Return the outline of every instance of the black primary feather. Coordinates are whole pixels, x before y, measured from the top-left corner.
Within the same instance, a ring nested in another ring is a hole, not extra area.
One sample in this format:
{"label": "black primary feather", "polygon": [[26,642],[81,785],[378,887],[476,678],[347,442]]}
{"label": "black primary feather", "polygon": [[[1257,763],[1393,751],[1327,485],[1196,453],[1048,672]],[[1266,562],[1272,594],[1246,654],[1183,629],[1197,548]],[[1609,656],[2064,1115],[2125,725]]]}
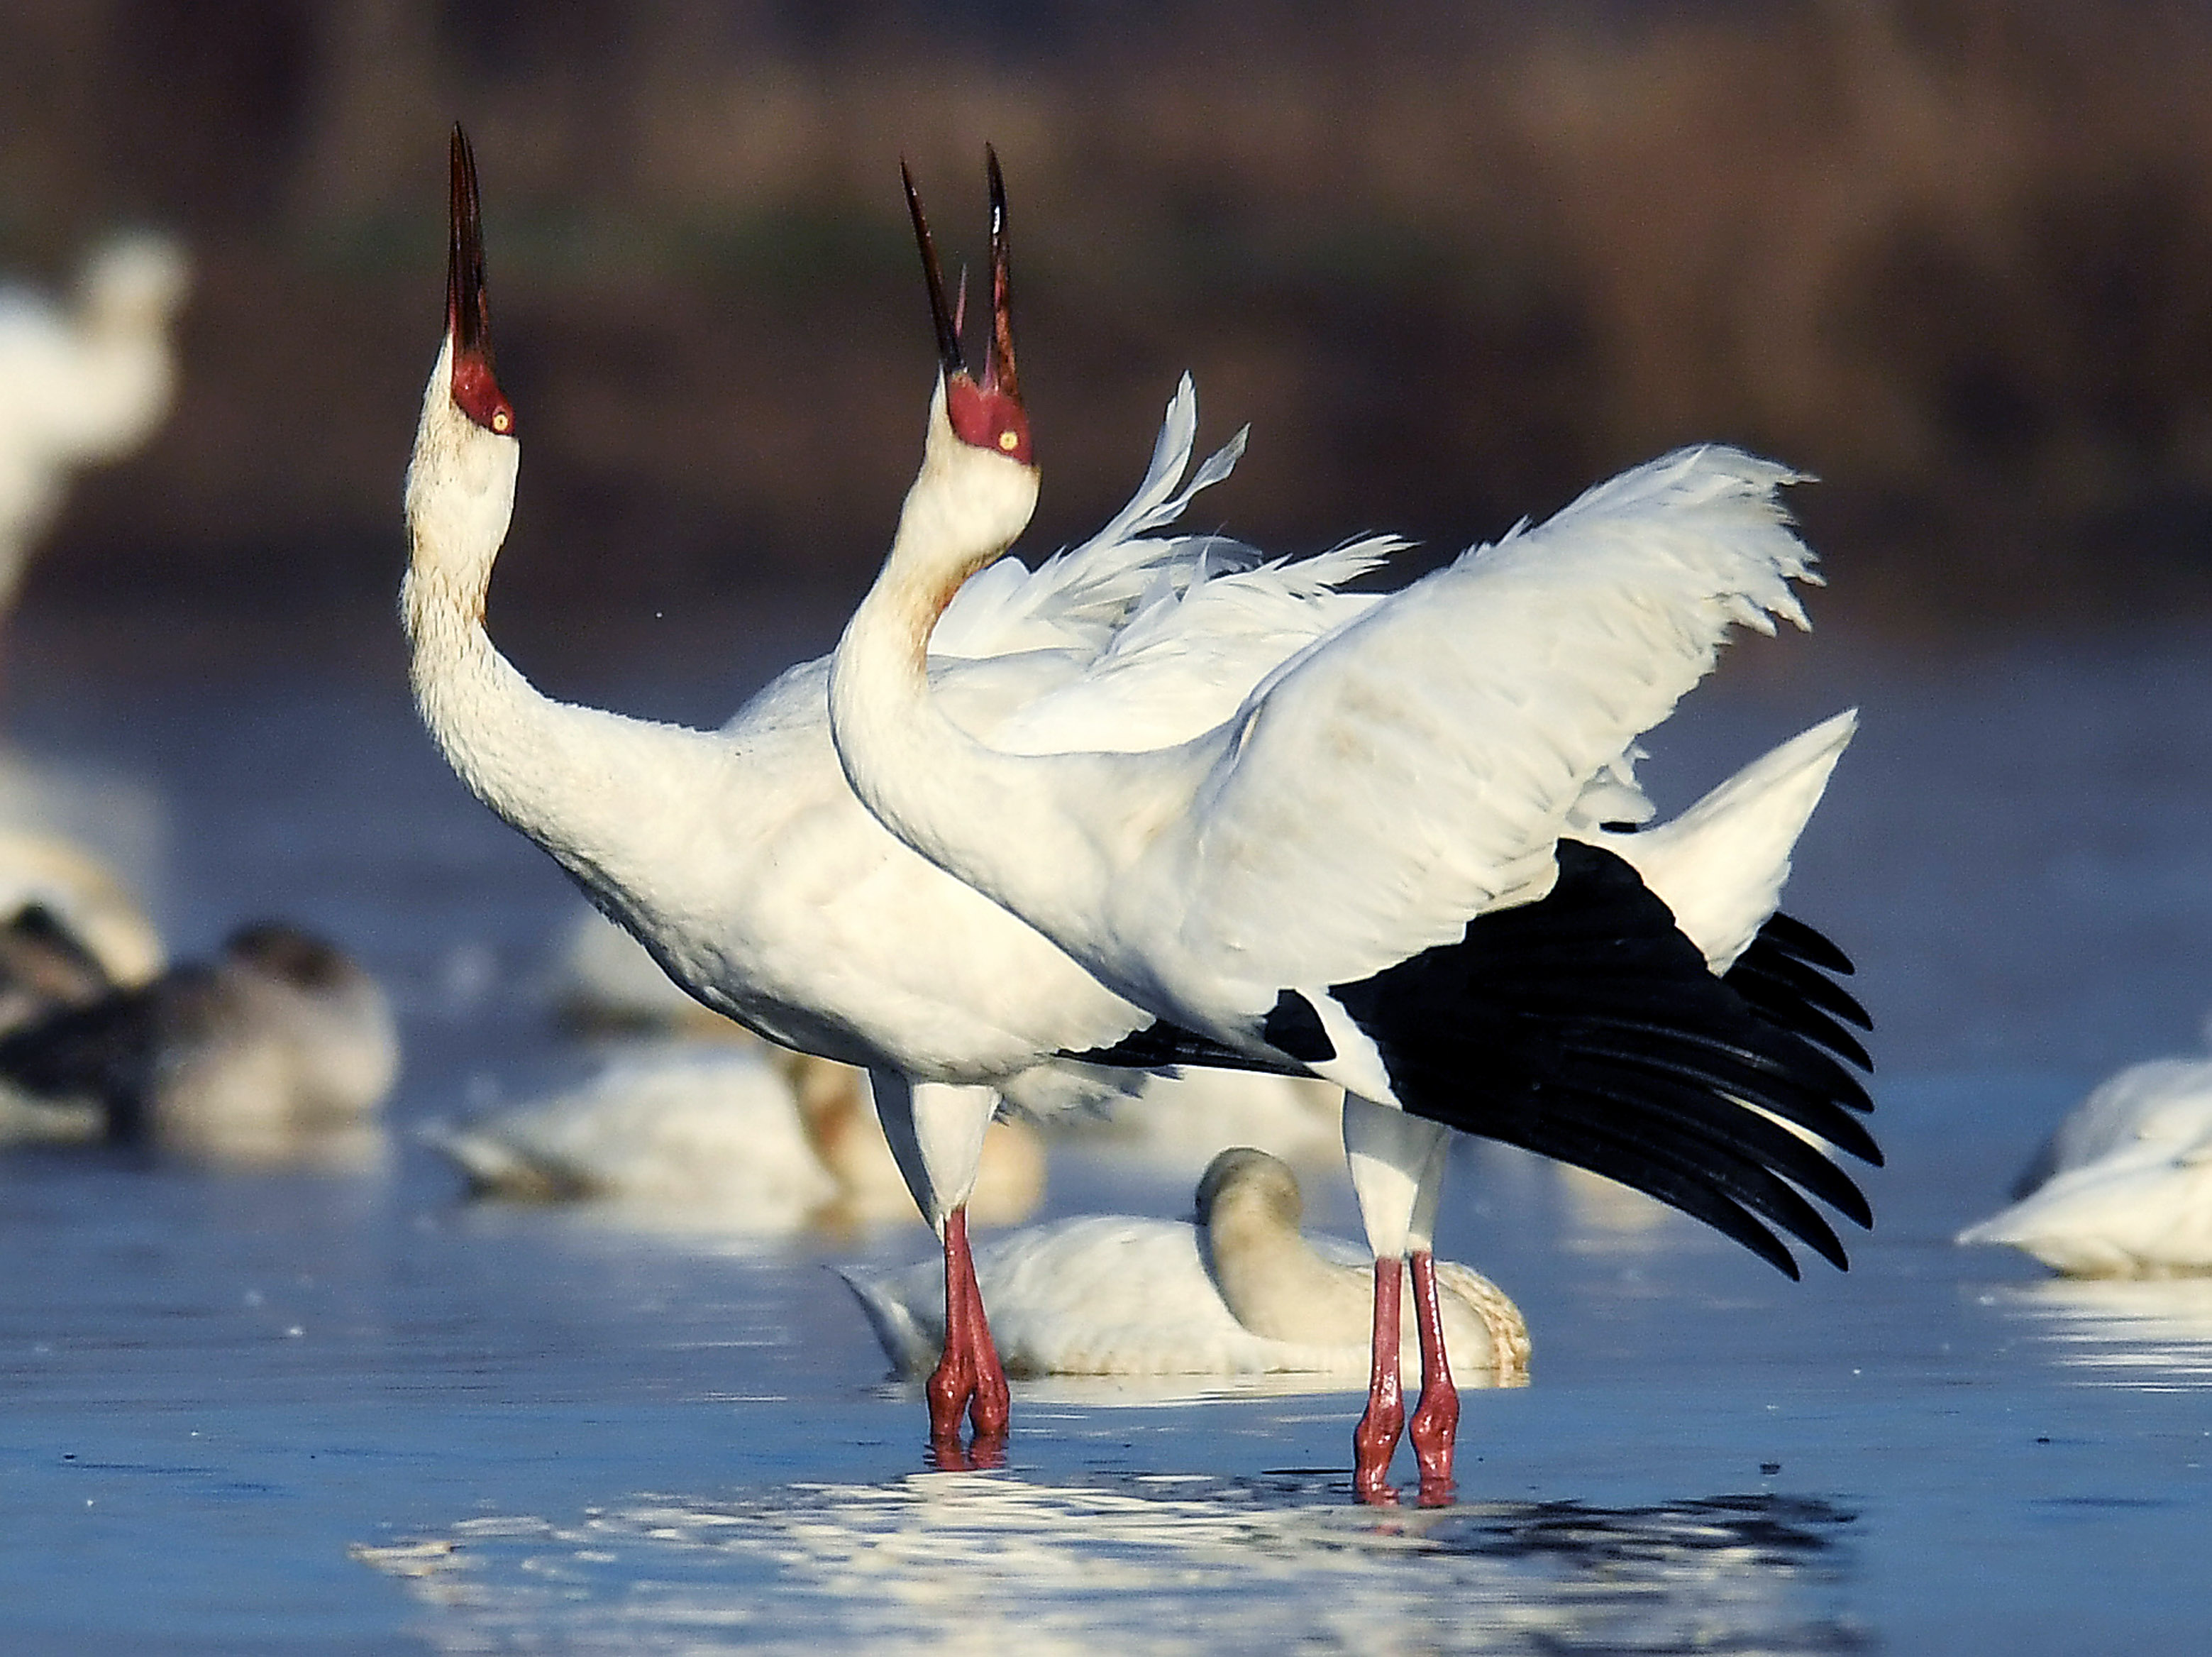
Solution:
{"label": "black primary feather", "polygon": [[1311,1075],[1304,1065],[1290,1059],[1273,1060],[1244,1053],[1162,1019],[1136,1031],[1109,1046],[1058,1056],[1073,1062],[1114,1068],[1158,1069],[1183,1065],[1299,1076]]}
{"label": "black primary feather", "polygon": [[1777,915],[1725,978],[1717,977],[1629,863],[1604,850],[1563,839],[1555,888],[1540,901],[1476,917],[1458,942],[1436,947],[1332,993],[1376,1045],[1396,1096],[1411,1113],[1576,1164],[1622,1182],[1701,1219],[1795,1277],[1798,1270],[1777,1231],[1794,1235],[1840,1268],[1848,1263],[1834,1233],[1799,1188],[1863,1227],[1873,1218],[1862,1193],[1844,1172],[1773,1118],[1793,1124],[1878,1167],[1881,1153],[1857,1118],[1872,1102],[1845,1063],[1871,1068],[1841,1021],[1865,1026],[1865,1013],[1826,973],[1850,971],[1848,958],[1808,926]]}

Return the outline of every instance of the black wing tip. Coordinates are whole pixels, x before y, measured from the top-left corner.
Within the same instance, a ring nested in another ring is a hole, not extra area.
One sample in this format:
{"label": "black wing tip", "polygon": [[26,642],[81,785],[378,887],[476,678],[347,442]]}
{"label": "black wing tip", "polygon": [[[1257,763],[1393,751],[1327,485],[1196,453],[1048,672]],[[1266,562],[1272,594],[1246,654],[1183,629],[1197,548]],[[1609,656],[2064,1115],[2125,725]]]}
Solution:
{"label": "black wing tip", "polygon": [[1779,1229],[1844,1271],[1849,1257],[1808,1193],[1866,1229],[1874,1217],[1863,1193],[1816,1147],[1786,1143],[1778,1118],[1877,1167],[1883,1157],[1855,1117],[1874,1105],[1857,1077],[1816,1037],[1853,998],[1817,972],[1850,971],[1848,958],[1811,928],[1786,917],[1771,917],[1752,947],[1765,973],[1755,998],[1713,974],[1667,908],[1625,860],[1601,848],[1563,839],[1553,892],[1540,901],[1476,917],[1459,941],[1425,951],[1358,983],[1333,986],[1334,999],[1376,1043],[1395,1091],[1409,1112],[1589,1168],[1689,1214],[1753,1251],[1795,1281],[1802,1276]]}
{"label": "black wing tip", "polygon": [[1303,1065],[1259,1058],[1164,1020],[1157,1020],[1107,1046],[1077,1051],[1063,1051],[1054,1056],[1067,1062],[1110,1068],[1155,1070],[1179,1065],[1297,1076],[1311,1075]]}
{"label": "black wing tip", "polygon": [[1842,976],[1856,976],[1856,966],[1847,953],[1824,934],[1806,923],[1778,910],[1761,927],[1761,935],[1770,936],[1777,947],[1805,963]]}

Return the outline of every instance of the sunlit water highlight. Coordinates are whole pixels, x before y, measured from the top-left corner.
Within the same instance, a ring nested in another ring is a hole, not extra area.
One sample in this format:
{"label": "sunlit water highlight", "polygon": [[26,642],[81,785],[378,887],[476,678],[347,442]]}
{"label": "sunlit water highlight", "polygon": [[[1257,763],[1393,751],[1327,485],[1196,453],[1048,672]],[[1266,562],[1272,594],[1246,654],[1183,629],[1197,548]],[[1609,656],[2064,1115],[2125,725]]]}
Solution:
{"label": "sunlit water highlight", "polygon": [[1863,1642],[1831,1618],[1851,1515],[1818,1502],[1760,1495],[1613,1511],[1573,1503],[1488,1503],[1380,1517],[1345,1504],[1340,1489],[1286,1476],[1243,1482],[1161,1475],[1114,1485],[1050,1486],[989,1473],[931,1473],[880,1486],[794,1485],[768,1499],[732,1505],[660,1499],[557,1523],[505,1518],[465,1520],[447,1537],[361,1551],[443,1613],[441,1639],[456,1650],[483,1649],[558,1618],[575,1649],[799,1652],[823,1647],[1030,1652],[1261,1650],[1316,1647],[1370,1652],[1730,1649],[1848,1651]]}

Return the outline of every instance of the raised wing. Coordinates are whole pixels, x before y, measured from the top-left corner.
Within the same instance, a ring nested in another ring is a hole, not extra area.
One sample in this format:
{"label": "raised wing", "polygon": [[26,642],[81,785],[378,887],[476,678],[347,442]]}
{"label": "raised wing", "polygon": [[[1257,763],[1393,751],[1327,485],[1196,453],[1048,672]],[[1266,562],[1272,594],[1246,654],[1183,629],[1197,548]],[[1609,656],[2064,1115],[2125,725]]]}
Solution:
{"label": "raised wing", "polygon": [[1775,493],[1796,474],[1727,448],[1699,448],[1664,457],[1591,490],[1539,528],[1521,527],[1387,600],[1287,665],[1253,695],[1221,744],[1187,819],[1157,838],[1128,893],[1138,913],[1177,917],[1153,929],[1152,967],[1202,1007],[1232,983],[1263,1013],[1278,990],[1343,984],[1460,936],[1473,915],[1542,896],[1555,876],[1554,844],[1578,799],[1708,671],[1731,624],[1771,631],[1774,616],[1807,624],[1789,582],[1808,578],[1812,556],[1792,533]]}

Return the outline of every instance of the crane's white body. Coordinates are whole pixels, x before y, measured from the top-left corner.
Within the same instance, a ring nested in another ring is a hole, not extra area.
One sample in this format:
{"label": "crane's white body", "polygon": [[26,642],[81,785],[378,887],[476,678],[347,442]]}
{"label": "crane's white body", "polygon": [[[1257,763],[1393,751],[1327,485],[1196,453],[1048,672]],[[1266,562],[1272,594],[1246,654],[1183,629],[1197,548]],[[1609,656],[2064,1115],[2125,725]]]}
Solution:
{"label": "crane's white body", "polygon": [[2063,1273],[2084,1276],[2151,1276],[2212,1272],[2212,1060],[2167,1059],[2129,1067],[2098,1087],[2057,1130],[2035,1171],[2042,1179],[2009,1207],[1958,1234],[1961,1244],[2006,1244],[2021,1249]]}
{"label": "crane's white body", "polygon": [[73,313],[24,288],[0,291],[0,606],[12,599],[33,545],[58,509],[70,471],[129,454],[155,429],[169,407],[176,373],[170,327],[185,292],[188,270],[181,250],[163,239],[140,237],[112,242],[88,259]]}
{"label": "crane's white body", "polygon": [[[1271,1054],[1260,1027],[1285,989],[1306,996],[1337,1051],[1315,1071],[1377,1103],[1398,1103],[1372,1044],[1337,1002],[1333,989],[1459,938],[1471,917],[1541,899],[1555,876],[1554,849],[1582,800],[1707,670],[1729,625],[1805,620],[1789,585],[1809,560],[1771,498],[1785,469],[1711,448],[1668,457],[1592,490],[1540,528],[1518,530],[1356,615],[1276,670],[1227,719],[1177,746],[1137,752],[1012,753],[963,727],[915,668],[915,621],[1027,515],[1036,474],[953,437],[938,399],[925,458],[884,570],[841,641],[830,682],[836,741],[856,792],[903,841],[1030,922],[1135,1004],[1257,1057]],[[1714,949],[1741,948],[1771,906],[1788,850],[1826,771],[1797,777],[1786,803],[1740,799],[1668,837],[1605,836],[1605,844],[1662,883],[1680,878],[1684,911],[1706,916]],[[1735,882],[1710,847],[1754,819],[1778,823],[1782,852]],[[1839,751],[1848,715],[1813,741]]]}
{"label": "crane's white body", "polygon": [[[1297,1228],[1296,1183],[1285,1166],[1246,1149],[1226,1154],[1258,1160],[1290,1188],[1290,1211],[1231,1192],[1198,1223],[1116,1215],[1085,1217],[1022,1229],[977,1246],[976,1268],[1008,1372],[1025,1375],[1242,1375],[1298,1374],[1340,1383],[1363,1378],[1367,1363],[1371,1284],[1366,1252],[1339,1240],[1304,1235]],[[1526,1323],[1500,1288],[1466,1266],[1440,1262],[1437,1274],[1445,1323],[1462,1376],[1485,1386],[1526,1384],[1529,1348]],[[942,1286],[933,1261],[890,1273],[845,1272],[894,1367],[908,1374],[927,1369],[942,1340]]]}
{"label": "crane's white body", "polygon": [[1268,1013],[1291,991],[1313,1008],[1334,1051],[1310,1069],[1347,1090],[1345,1143],[1377,1258],[1427,1248],[1444,1154],[1444,1130],[1405,1117],[1376,1045],[1338,1001],[1337,989],[1458,938],[1474,917],[1540,899],[1553,886],[1563,834],[1602,846],[1635,867],[1716,972],[1724,971],[1774,909],[1795,843],[1856,722],[1839,715],[1753,765],[1670,825],[1632,835],[1603,825],[1650,814],[1632,779],[1635,745],[1709,669],[1729,627],[1807,623],[1790,586],[1810,564],[1773,496],[1792,473],[1729,449],[1684,450],[1595,488],[1540,527],[1524,527],[1341,622],[1256,685],[1229,718],[1177,746],[1140,752],[1015,752],[963,726],[920,665],[931,615],[1026,521],[1037,488],[1035,470],[963,442],[951,430],[940,383],[919,474],[882,573],[842,639],[830,676],[833,730],[854,789],[905,843],[1032,923],[1137,1007],[1254,1057],[1281,1057],[1263,1034]]}
{"label": "crane's white body", "polygon": [[[894,1148],[924,1214],[940,1225],[972,1184],[983,1127],[1000,1098],[1038,1112],[1096,1098],[1121,1084],[1060,1056],[1109,1046],[1149,1020],[1030,928],[900,845],[853,797],[830,740],[824,660],[791,668],[717,732],[652,723],[544,698],[495,650],[483,627],[483,594],[513,508],[519,445],[471,422],[452,401],[450,338],[427,392],[407,491],[413,553],[402,597],[418,707],[434,739],[471,791],[556,859],[598,906],[640,939],[669,975],[708,1006],[784,1045],[868,1069]],[[975,734],[1031,748],[1112,728],[1131,746],[1178,740],[1218,721],[1284,656],[1373,600],[1331,592],[1331,582],[1367,567],[1389,544],[1370,543],[1300,564],[1218,575],[1224,543],[1151,535],[1234,462],[1234,445],[1182,486],[1195,426],[1188,381],[1170,406],[1151,472],[1131,506],[1089,543],[1032,572],[1009,563],[950,615],[933,677],[945,704]]]}

